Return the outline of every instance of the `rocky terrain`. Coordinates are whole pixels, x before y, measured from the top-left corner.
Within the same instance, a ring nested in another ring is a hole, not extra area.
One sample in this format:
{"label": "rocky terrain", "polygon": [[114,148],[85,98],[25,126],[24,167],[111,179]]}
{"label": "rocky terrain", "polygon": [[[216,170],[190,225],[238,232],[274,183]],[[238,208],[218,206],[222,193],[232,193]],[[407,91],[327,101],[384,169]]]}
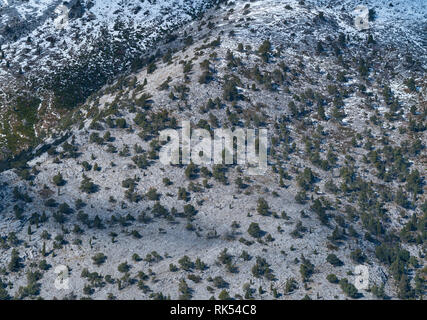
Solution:
{"label": "rocky terrain", "polygon": [[[2,91],[3,168],[0,177],[0,299],[309,299],[421,299],[425,296],[426,266],[427,208],[425,179],[426,165],[426,41],[425,36],[426,6],[423,1],[363,1],[368,13],[369,27],[362,30],[353,24],[360,1],[263,1],[71,1],[74,14],[66,26],[58,30],[47,13],[59,5],[55,1],[19,2],[6,17],[24,17],[27,11],[33,21],[13,36],[7,28],[2,30]],[[248,175],[244,165],[163,165],[158,159],[163,143],[157,138],[161,129],[179,129],[183,121],[191,121],[192,128],[268,129],[268,173],[258,176]],[[24,56],[39,46],[45,49],[31,61]],[[113,45],[114,50],[95,50],[95,43]],[[77,41],[63,46],[47,37]],[[114,15],[126,25],[115,28]],[[24,44],[35,47],[26,52]]]}
{"label": "rocky terrain", "polygon": [[[0,105],[3,110],[0,121],[0,158],[6,158],[10,153],[16,154],[40,143],[55,127],[60,119],[68,116],[69,112],[93,93],[120,74],[139,69],[155,56],[159,54],[159,42],[167,42],[169,47],[174,47],[174,41],[179,35],[179,28],[188,22],[198,18],[208,8],[216,4],[218,0],[179,0],[165,1],[147,0],[143,1],[129,0],[76,0],[65,2],[57,0],[34,1],[9,0],[1,2],[0,13],[0,76],[1,82]],[[35,111],[38,116],[31,116]]]}

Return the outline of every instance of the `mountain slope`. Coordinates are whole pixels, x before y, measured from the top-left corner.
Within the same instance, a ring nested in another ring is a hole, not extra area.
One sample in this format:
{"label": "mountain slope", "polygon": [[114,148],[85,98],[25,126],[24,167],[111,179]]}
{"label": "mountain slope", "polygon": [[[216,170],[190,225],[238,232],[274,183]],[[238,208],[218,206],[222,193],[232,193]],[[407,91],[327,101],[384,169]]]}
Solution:
{"label": "mountain slope", "polygon": [[[340,14],[320,2],[237,1],[208,11],[203,19],[185,25],[175,47],[159,43],[162,54],[140,70],[120,78],[95,93],[70,115],[56,135],[48,139],[23,161],[14,163],[15,168],[1,173],[0,261],[4,267],[0,280],[15,283],[6,293],[17,298],[116,298],[123,299],[196,298],[200,299],[232,297],[238,299],[300,299],[307,296],[313,299],[380,298],[421,298],[425,293],[425,252],[427,205],[425,195],[426,151],[425,58],[416,44],[400,45],[397,36],[391,39],[382,29],[382,21],[394,20],[379,10],[370,30],[361,32],[353,26],[353,2]],[[267,129],[269,138],[269,169],[264,176],[247,176],[244,166],[167,166],[159,161],[159,131],[166,128],[180,128],[181,121],[191,121],[193,128],[236,128]],[[69,290],[56,290],[54,268],[61,265],[68,266]],[[43,274],[38,292],[27,293],[31,284],[22,275],[41,269]],[[356,288],[356,266],[367,267],[370,288]],[[10,264],[16,249],[21,265]],[[409,27],[396,32],[399,37],[405,37]],[[38,267],[43,259],[51,268]]]}
{"label": "mountain slope", "polygon": [[[16,153],[35,143],[72,109],[84,102],[88,96],[119,75],[131,69],[136,70],[145,64],[157,51],[151,47],[162,39],[171,42],[177,37],[174,33],[180,26],[196,18],[217,1],[213,0],[187,1],[182,0],[170,1],[76,1],[70,1],[65,8],[60,1],[10,1],[7,6],[3,7],[0,22],[0,67],[2,116],[1,123],[3,158],[10,153]],[[26,109],[27,113],[37,113],[37,117],[21,119],[15,113],[16,109]]]}

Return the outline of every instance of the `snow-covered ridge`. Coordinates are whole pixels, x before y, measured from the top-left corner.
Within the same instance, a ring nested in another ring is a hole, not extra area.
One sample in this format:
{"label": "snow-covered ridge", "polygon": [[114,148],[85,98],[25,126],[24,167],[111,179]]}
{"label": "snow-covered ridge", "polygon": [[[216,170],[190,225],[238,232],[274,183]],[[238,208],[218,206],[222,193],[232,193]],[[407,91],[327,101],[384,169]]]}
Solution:
{"label": "snow-covered ridge", "polygon": [[[11,104],[6,92],[11,96],[25,87],[43,92],[36,92],[43,102],[49,100],[45,94],[54,88],[69,89],[73,95],[88,84],[94,87],[81,94],[80,103],[108,81],[121,75],[131,68],[135,71],[141,65],[137,63],[135,69],[135,59],[155,54],[159,44],[158,40],[171,35],[184,37],[183,25],[197,18],[208,9],[219,3],[227,11],[234,7],[240,10],[250,4],[251,11],[241,17],[233,17],[246,22],[246,27],[240,31],[250,41],[261,42],[255,30],[268,36],[272,42],[286,43],[291,47],[302,42],[311,46],[342,33],[358,41],[365,41],[368,34],[372,35],[380,46],[386,46],[391,51],[398,50],[402,55],[410,53],[417,57],[425,56],[427,45],[425,26],[427,12],[425,0],[410,1],[394,0],[367,1],[285,0],[233,1],[235,6],[221,0],[72,0],[65,2],[67,15],[58,27],[58,20],[64,12],[58,9],[64,2],[56,0],[0,0],[0,108]],[[361,4],[376,12],[368,30],[360,31],[354,25],[354,9]],[[3,143],[6,128],[2,124],[11,121],[3,111],[0,115],[0,147]],[[45,113],[56,118],[55,107]],[[262,17],[266,15],[272,18],[266,22]],[[425,59],[421,59],[420,64],[425,69]],[[317,19],[322,14],[325,20]],[[223,20],[220,25],[227,24]],[[43,119],[50,118],[43,115]]]}
{"label": "snow-covered ridge", "polygon": [[[140,40],[136,48],[143,50],[149,42],[177,26],[190,20],[216,1],[204,0],[143,1],[129,0],[75,0],[68,2],[66,12],[57,9],[62,5],[62,1],[52,0],[32,0],[27,2],[21,1],[15,1],[3,2],[3,6],[0,10],[0,44],[5,56],[0,63],[0,75],[10,74],[19,70],[23,72],[31,72],[35,69],[47,72],[53,67],[72,62],[76,55],[92,49],[94,40],[107,30],[114,41],[122,43],[130,40],[125,37],[132,37],[139,36]],[[57,21],[61,18],[61,14],[66,21],[58,27]],[[131,35],[125,35],[119,33],[124,29]]]}
{"label": "snow-covered ridge", "polygon": [[310,2],[330,13],[335,13],[348,11],[351,12],[358,6],[362,5],[375,12],[375,19],[370,24],[370,30],[379,34],[385,39],[397,43],[401,41],[404,46],[409,44],[414,45],[419,49],[426,53],[427,43],[426,31],[427,13],[427,2],[423,0],[413,0],[409,1],[401,0],[366,0],[362,1],[354,0],[347,0],[343,1],[339,0],[314,0]]}
{"label": "snow-covered ridge", "polygon": [[[36,47],[43,52],[47,51],[51,52],[56,50],[55,55],[68,59],[73,56],[73,52],[84,50],[91,47],[91,39],[98,37],[101,32],[102,28],[107,28],[120,40],[119,32],[115,28],[117,20],[138,33],[143,33],[148,30],[149,37],[154,38],[163,30],[167,30],[183,22],[190,20],[192,15],[196,15],[217,1],[211,0],[146,0],[142,1],[132,0],[77,0],[69,1],[67,7],[74,9],[70,11],[67,25],[62,29],[57,28],[55,21],[61,13],[54,10],[63,3],[57,0],[0,0],[0,45],[7,55],[9,64],[18,68],[31,69],[31,65],[37,60],[41,64],[47,62],[39,59],[33,59],[22,55],[31,55]],[[312,0],[305,3],[326,13],[338,17],[351,13],[359,4],[374,10],[376,14],[375,21],[371,23],[372,32],[380,32],[384,36],[396,41],[408,41],[425,51],[426,44],[425,29],[425,23],[427,19],[427,4],[424,0],[407,1],[395,0],[391,1],[375,0],[358,1],[354,0],[336,1]],[[276,1],[258,1],[256,5],[268,7],[272,4],[276,6],[296,6],[299,1],[294,1],[274,0]],[[351,30],[351,21],[344,19],[346,25],[339,25],[344,29]],[[56,43],[52,46],[51,37],[60,39],[62,45]],[[27,42],[28,38],[33,40],[32,46]],[[54,65],[59,59],[51,60]],[[19,30],[12,30],[15,25]],[[2,69],[0,74],[7,72]],[[5,60],[0,65],[4,67]],[[399,34],[404,36],[399,39]]]}
{"label": "snow-covered ridge", "polygon": [[[70,95],[80,97],[77,103],[81,103],[90,94],[98,89],[109,80],[117,77],[134,65],[135,60],[154,53],[146,49],[155,46],[159,40],[171,34],[179,34],[179,27],[197,18],[209,8],[221,1],[216,0],[73,0],[65,2],[56,0],[32,0],[28,1],[8,0],[1,0],[0,15],[0,110],[0,146],[4,145],[10,122],[14,128],[17,120],[13,113],[7,112],[13,105],[13,100],[17,92],[28,92],[30,96],[38,96],[44,106],[38,109],[38,116],[44,120],[58,118],[48,95],[58,96],[57,92],[52,92],[52,88],[64,91],[69,90]],[[18,132],[16,136],[19,140],[26,136]],[[62,99],[57,105],[65,106]],[[76,101],[68,105],[76,106]],[[45,110],[44,114],[39,113],[41,109]],[[137,61],[137,66],[141,66],[141,62]]]}

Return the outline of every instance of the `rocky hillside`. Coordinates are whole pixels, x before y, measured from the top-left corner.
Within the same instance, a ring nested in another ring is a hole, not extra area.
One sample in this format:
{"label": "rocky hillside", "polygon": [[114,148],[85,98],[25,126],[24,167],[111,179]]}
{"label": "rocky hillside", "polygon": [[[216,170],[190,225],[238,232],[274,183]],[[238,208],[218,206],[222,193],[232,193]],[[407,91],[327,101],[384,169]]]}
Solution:
{"label": "rocky hillside", "polygon": [[72,110],[84,102],[86,98],[119,75],[140,68],[159,54],[157,45],[161,41],[167,42],[173,48],[175,39],[180,36],[179,27],[188,22],[199,18],[205,10],[218,2],[217,0],[160,0],[156,1],[148,0],[76,0],[65,2],[56,0],[34,1],[11,0],[2,2],[0,9],[0,65],[1,93],[0,104],[2,111],[0,132],[1,158],[7,157],[10,153],[15,154],[37,144]]}
{"label": "rocky hillside", "polygon": [[[55,96],[22,106],[40,110],[26,113],[14,104],[5,105],[19,117],[24,129],[32,118],[45,122],[41,107],[47,100],[59,126],[33,150],[10,162],[0,176],[0,298],[34,299],[38,297],[69,299],[210,299],[421,299],[425,294],[426,268],[425,264],[427,204],[425,194],[426,150],[426,113],[425,40],[421,31],[426,12],[423,1],[367,1],[369,27],[362,30],[354,25],[356,1],[227,1],[209,9],[207,3],[197,6],[205,15],[181,26],[177,37],[155,43],[158,53],[116,79],[99,81],[100,88],[67,107],[54,106]],[[191,121],[192,128],[268,129],[268,173],[258,176],[246,175],[246,165],[165,165],[158,161],[162,143],[157,137],[162,129],[179,128],[182,121]],[[100,17],[114,11],[86,5],[83,16],[98,12]],[[70,77],[73,98],[82,85]],[[155,10],[174,1],[150,1]],[[368,287],[356,282],[362,269]],[[127,47],[123,56],[140,57]],[[146,23],[145,19],[135,21],[136,28]],[[175,1],[185,8],[187,1]],[[110,69],[113,75],[122,69]]]}

